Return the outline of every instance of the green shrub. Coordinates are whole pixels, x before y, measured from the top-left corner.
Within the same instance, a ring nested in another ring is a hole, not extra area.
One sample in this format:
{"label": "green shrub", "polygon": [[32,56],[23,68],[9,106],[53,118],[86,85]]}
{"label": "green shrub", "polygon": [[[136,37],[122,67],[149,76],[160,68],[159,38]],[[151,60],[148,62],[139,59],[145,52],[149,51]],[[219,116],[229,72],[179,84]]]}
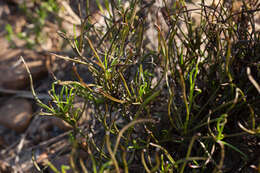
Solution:
{"label": "green shrub", "polygon": [[[111,1],[113,9],[106,1],[106,10],[111,11],[105,19],[105,30],[101,30],[91,25],[87,19],[82,23],[81,35],[76,40],[66,37],[66,33],[59,33],[69,40],[78,57],[55,56],[73,63],[73,69],[77,81],[55,81],[50,92],[53,102],[48,106],[38,100],[39,105],[44,108],[42,115],[57,116],[73,126],[75,147],[84,149],[88,153],[91,163],[73,158],[72,165],[73,171],[110,172],[229,172],[250,169],[249,165],[258,157],[253,148],[258,146],[256,140],[259,136],[260,129],[259,122],[259,110],[260,106],[259,87],[256,79],[260,78],[259,53],[259,32],[254,31],[255,22],[253,18],[255,6],[243,3],[240,13],[234,13],[231,7],[227,2],[214,7],[201,4],[201,9],[196,10],[201,13],[201,20],[199,25],[195,24],[190,16],[191,10],[187,10],[184,1],[178,1],[161,9],[169,28],[165,33],[157,24],[157,48],[153,49],[146,45],[147,38],[146,34],[148,19],[141,15],[154,4],[145,4],[140,1],[132,0],[127,8],[123,8],[123,3]],[[87,129],[79,128],[78,121],[83,110],[72,112],[74,96],[84,98],[86,105],[93,105],[92,119]],[[77,71],[77,64],[85,65],[91,73],[94,80],[91,84],[83,82],[87,77]],[[81,145],[77,138],[77,133],[83,137],[87,145]],[[55,85],[61,85],[62,89],[60,93],[55,92]]]}

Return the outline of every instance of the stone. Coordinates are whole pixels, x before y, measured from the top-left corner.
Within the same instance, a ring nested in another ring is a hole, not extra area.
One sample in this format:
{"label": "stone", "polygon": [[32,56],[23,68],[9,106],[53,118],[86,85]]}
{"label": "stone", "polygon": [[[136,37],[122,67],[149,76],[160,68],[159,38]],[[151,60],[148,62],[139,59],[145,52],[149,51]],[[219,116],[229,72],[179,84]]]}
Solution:
{"label": "stone", "polygon": [[59,129],[63,131],[67,131],[72,129],[72,126],[63,120],[59,118],[55,117],[51,117],[51,123],[55,126],[59,128]]}
{"label": "stone", "polygon": [[0,107],[0,125],[2,125],[19,133],[24,132],[28,126],[31,120],[32,116],[32,106],[30,102],[25,99],[9,99],[5,104]]}
{"label": "stone", "polygon": [[[63,131],[67,131],[72,129],[72,126],[63,120],[59,118],[55,117],[51,117],[51,121],[53,125],[57,127],[61,130]],[[79,121],[78,124],[79,125],[83,125],[81,124],[85,123],[90,120],[91,108],[86,108],[82,115],[82,116]],[[77,108],[78,109],[82,110],[84,105],[84,99],[77,97],[75,97],[74,104],[74,110],[73,108],[74,112]]]}
{"label": "stone", "polygon": [[47,74],[46,60],[46,56],[43,55],[39,53],[29,50],[14,49],[10,49],[8,50],[4,49],[0,54],[0,75],[2,76],[0,79],[0,86],[1,88],[18,90],[29,86],[30,82],[29,81],[29,76],[22,61],[18,57],[23,56],[26,62],[29,67],[31,73],[34,80],[40,79],[41,78]]}

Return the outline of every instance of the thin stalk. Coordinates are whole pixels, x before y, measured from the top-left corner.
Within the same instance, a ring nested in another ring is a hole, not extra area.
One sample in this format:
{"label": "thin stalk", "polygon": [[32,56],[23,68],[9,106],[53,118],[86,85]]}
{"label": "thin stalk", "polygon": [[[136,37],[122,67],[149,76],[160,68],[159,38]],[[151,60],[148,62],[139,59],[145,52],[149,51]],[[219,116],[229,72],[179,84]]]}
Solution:
{"label": "thin stalk", "polygon": [[199,136],[198,135],[194,135],[192,138],[190,143],[188,149],[185,160],[181,168],[181,169],[180,173],[183,173],[187,163],[189,156],[190,156],[192,147],[195,141]]}

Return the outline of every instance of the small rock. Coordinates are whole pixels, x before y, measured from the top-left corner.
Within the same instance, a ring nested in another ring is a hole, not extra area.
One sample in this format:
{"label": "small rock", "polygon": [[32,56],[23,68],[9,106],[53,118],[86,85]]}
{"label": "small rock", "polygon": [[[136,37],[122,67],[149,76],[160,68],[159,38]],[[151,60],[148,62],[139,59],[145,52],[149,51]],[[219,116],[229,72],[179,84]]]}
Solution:
{"label": "small rock", "polygon": [[50,117],[52,118],[51,121],[53,125],[57,127],[61,130],[63,131],[67,131],[72,129],[72,126],[64,121],[64,120],[61,119],[56,117]]}
{"label": "small rock", "polygon": [[[67,131],[72,129],[72,126],[64,121],[64,120],[61,119],[56,117],[51,117],[52,119],[51,121],[53,125],[58,127],[59,129],[63,131]],[[79,125],[83,125],[81,124],[85,123],[90,120],[91,108],[86,108],[81,117],[78,123]],[[84,99],[77,97],[76,96],[74,103],[74,108],[73,110],[79,109],[82,110],[84,105]]]}
{"label": "small rock", "polygon": [[[60,130],[65,131],[72,130],[73,127],[69,124],[63,120],[59,118],[55,117],[51,117],[51,121],[53,125],[59,128]],[[89,111],[90,113],[90,109],[86,109],[83,114],[80,120],[79,121],[79,125],[81,125],[89,120],[90,118],[89,113],[90,115]]]}
{"label": "small rock", "polygon": [[10,99],[12,100],[8,100],[0,109],[0,125],[2,125],[6,127],[14,130],[19,133],[24,132],[28,126],[32,117],[32,106],[29,101],[28,101],[24,99]]}
{"label": "small rock", "polygon": [[[2,77],[0,79],[0,87],[7,89],[22,89],[29,85],[29,76],[24,66],[24,65],[18,57],[23,56],[29,68],[34,80],[36,80],[42,77],[46,74],[47,74],[47,70],[45,60],[46,62],[46,57],[40,54],[33,51],[27,50],[12,49],[12,51],[10,49],[8,50],[3,50],[3,51],[0,55],[0,73]],[[16,52],[13,56],[9,57],[9,52]]]}

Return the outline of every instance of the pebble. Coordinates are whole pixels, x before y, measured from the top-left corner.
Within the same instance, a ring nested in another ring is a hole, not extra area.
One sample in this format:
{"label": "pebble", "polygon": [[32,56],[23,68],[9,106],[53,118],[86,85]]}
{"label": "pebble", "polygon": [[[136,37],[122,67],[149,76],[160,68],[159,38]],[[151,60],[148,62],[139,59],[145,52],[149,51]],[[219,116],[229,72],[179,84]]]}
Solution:
{"label": "pebble", "polygon": [[40,79],[41,78],[47,74],[47,69],[45,63],[46,57],[33,51],[27,50],[23,50],[22,52],[18,52],[13,56],[11,57],[6,54],[1,53],[0,56],[0,72],[1,76],[0,81],[0,87],[7,89],[12,89],[16,90],[25,88],[25,87],[29,86],[29,76],[22,62],[18,57],[23,56],[29,68],[34,80]]}
{"label": "pebble", "polygon": [[24,99],[9,99],[5,104],[0,107],[0,125],[13,130],[19,133],[20,133],[24,132],[27,128],[31,120],[32,116],[32,106],[30,102]]}
{"label": "pebble", "polygon": [[[55,117],[51,117],[51,123],[55,126],[59,128],[60,130],[65,131],[71,130],[73,127],[69,124],[67,123],[63,120],[59,118]],[[90,119],[90,115],[92,110],[91,108],[86,108],[81,117],[78,123],[78,125],[82,125],[83,123],[87,123]],[[73,105],[73,109],[75,112],[77,108],[78,109],[82,110],[84,106],[84,99],[83,99],[79,97],[75,97],[74,104],[73,102],[74,107]]]}

